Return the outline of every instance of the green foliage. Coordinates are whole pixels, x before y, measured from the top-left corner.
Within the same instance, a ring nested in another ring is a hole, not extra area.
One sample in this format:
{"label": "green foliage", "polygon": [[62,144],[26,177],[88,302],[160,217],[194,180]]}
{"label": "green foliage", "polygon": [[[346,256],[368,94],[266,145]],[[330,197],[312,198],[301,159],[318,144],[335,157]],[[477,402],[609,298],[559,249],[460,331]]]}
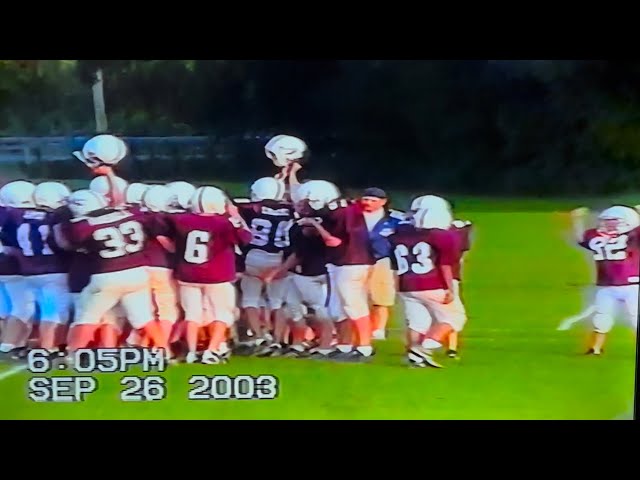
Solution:
{"label": "green foliage", "polygon": [[[311,145],[313,175],[323,175],[345,184],[376,183],[436,190],[514,194],[602,193],[632,189],[640,179],[640,62],[586,61],[397,61],[108,60],[20,61],[0,60],[0,135],[55,135],[92,134],[95,129],[91,89],[98,67],[103,70],[107,114],[112,132],[131,136],[214,135],[218,138],[284,132],[302,136]],[[233,177],[259,174],[265,161],[257,142],[228,141],[223,155],[237,159],[232,163],[219,164],[219,155],[212,151],[210,161],[193,167],[199,172],[214,164],[218,174]]]}

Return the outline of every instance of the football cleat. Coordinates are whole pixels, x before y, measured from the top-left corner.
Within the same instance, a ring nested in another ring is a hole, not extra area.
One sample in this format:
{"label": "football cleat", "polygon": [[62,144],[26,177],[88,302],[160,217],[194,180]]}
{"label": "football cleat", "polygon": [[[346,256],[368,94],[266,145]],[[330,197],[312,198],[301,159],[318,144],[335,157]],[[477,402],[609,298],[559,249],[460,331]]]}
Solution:
{"label": "football cleat", "polygon": [[185,363],[191,364],[196,363],[199,361],[198,354],[195,352],[188,352],[185,359]]}
{"label": "football cleat", "polygon": [[305,358],[309,356],[309,352],[300,346],[296,347],[291,346],[284,349],[280,356],[284,358]]}
{"label": "football cleat", "polygon": [[261,348],[257,351],[255,355],[262,358],[267,357],[273,357],[280,356],[282,352],[283,348],[281,344],[277,343],[273,343],[265,346]]}
{"label": "football cleat", "polygon": [[451,349],[446,352],[447,357],[454,359],[459,359],[458,355],[456,350],[451,350]]}
{"label": "football cleat", "polygon": [[335,357],[335,360],[339,362],[352,363],[368,363],[372,361],[374,354],[366,355],[356,349],[351,351],[343,354],[339,356]]}
{"label": "football cleat", "polygon": [[425,363],[429,366],[435,368],[444,368],[439,363],[434,360],[431,351],[424,349],[421,347],[412,347],[408,353],[408,357],[409,361],[412,366],[419,366],[415,364],[420,364]]}
{"label": "football cleat", "polygon": [[28,349],[25,347],[19,347],[21,348],[16,348],[10,352],[10,358],[13,360],[22,360],[27,358],[28,354]]}
{"label": "football cleat", "polygon": [[597,351],[593,348],[591,348],[584,354],[587,355],[591,355],[598,356],[605,352],[602,350]]}
{"label": "football cleat", "polygon": [[222,356],[216,352],[209,350],[205,350],[202,355],[201,361],[203,364],[214,365],[228,363]]}

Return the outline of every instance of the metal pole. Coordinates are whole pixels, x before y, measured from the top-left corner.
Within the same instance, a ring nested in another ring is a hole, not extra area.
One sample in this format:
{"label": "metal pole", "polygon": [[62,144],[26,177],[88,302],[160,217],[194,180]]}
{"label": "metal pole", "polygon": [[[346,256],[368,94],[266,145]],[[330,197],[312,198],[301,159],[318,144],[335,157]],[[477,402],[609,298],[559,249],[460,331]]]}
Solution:
{"label": "metal pole", "polygon": [[103,83],[103,73],[101,68],[96,71],[96,82],[92,85],[94,107],[96,126],[96,133],[103,133],[108,130],[108,126],[105,105]]}

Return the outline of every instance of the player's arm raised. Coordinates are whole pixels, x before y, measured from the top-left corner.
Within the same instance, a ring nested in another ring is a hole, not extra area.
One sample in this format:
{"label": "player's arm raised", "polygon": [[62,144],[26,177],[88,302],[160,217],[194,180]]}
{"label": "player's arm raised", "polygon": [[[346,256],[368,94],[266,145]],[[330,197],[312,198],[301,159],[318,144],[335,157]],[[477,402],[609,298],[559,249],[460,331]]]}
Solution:
{"label": "player's arm raised", "polygon": [[584,239],[584,235],[586,230],[585,220],[589,213],[589,209],[585,207],[579,207],[581,208],[574,209],[571,213],[574,234],[575,238],[578,243],[582,243]]}
{"label": "player's arm raised", "polygon": [[236,228],[237,237],[240,243],[244,245],[248,244],[252,238],[252,234],[251,230],[241,215],[240,215],[238,207],[229,200],[226,205],[226,211],[229,216],[230,223]]}

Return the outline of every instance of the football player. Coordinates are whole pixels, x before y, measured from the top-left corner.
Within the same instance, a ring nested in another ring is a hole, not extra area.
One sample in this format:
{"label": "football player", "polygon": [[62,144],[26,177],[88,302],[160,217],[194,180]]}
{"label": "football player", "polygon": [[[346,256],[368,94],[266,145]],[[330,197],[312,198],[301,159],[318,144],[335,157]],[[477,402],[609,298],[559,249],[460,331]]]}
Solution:
{"label": "football player", "polygon": [[70,192],[64,185],[53,182],[46,182],[33,189],[31,198],[24,198],[21,205],[7,212],[3,227],[6,243],[13,248],[23,280],[23,290],[24,311],[21,316],[16,315],[20,322],[12,322],[7,329],[7,344],[20,344],[24,334],[31,331],[32,326],[30,322],[37,304],[40,310],[39,339],[40,347],[48,350],[52,353],[58,349],[59,330],[68,323],[70,304],[67,285],[68,256],[56,246],[51,233],[51,215],[64,201]]}
{"label": "football player", "polygon": [[[250,188],[251,203],[236,203],[240,214],[252,232],[252,239],[243,249],[245,256],[245,272],[241,280],[242,304],[250,328],[254,335],[252,342],[259,348],[256,353],[261,356],[269,356],[284,346],[287,327],[286,312],[283,308],[288,286],[288,277],[275,279],[266,285],[262,278],[268,271],[281,266],[291,245],[289,231],[293,224],[293,206],[283,201],[285,186],[283,182],[270,177],[265,177],[254,182]],[[265,345],[265,330],[260,320],[260,305],[263,289],[266,289],[267,303],[274,316],[274,344]]]}
{"label": "football player", "polygon": [[329,182],[318,180],[313,180],[303,184],[305,198],[315,217],[308,217],[297,222],[302,226],[313,226],[318,231],[327,247],[326,256],[329,281],[329,297],[328,302],[329,314],[336,324],[338,339],[336,350],[330,353],[327,358],[343,361],[368,362],[374,354],[371,344],[371,330],[368,293],[368,281],[372,267],[376,263],[369,240],[369,235],[361,204],[348,201],[340,198],[340,192],[337,187]]}
{"label": "football player", "polygon": [[139,212],[109,207],[106,198],[90,190],[79,190],[70,195],[68,204],[74,218],[63,224],[61,230],[65,238],[74,248],[86,250],[92,269],[90,282],[83,290],[80,296],[76,318],[70,330],[68,346],[70,351],[86,347],[92,340],[104,315],[115,306],[120,303],[131,326],[142,336],[147,336],[155,345],[168,351],[168,340],[154,319],[148,272],[146,268],[147,258],[145,251],[148,244],[148,236],[146,232],[152,219]]}
{"label": "football player", "polygon": [[[417,367],[442,367],[433,358],[433,351],[442,347],[442,343],[452,330],[461,330],[466,322],[466,315],[464,306],[455,292],[453,273],[453,269],[461,254],[461,244],[459,236],[449,229],[452,219],[450,212],[445,209],[417,210],[414,216],[414,227],[405,226],[389,237],[394,253],[392,264],[398,276],[398,290],[408,324],[411,342],[408,348],[408,357],[410,365]],[[435,318],[436,323],[432,323],[431,313]]]}
{"label": "football player", "polygon": [[2,247],[0,255],[0,281],[6,310],[2,313],[4,320],[2,331],[2,343],[0,343],[0,353],[7,353],[17,348],[25,346],[30,332],[23,332],[22,337],[17,340],[12,339],[8,342],[8,337],[15,337],[17,332],[8,335],[7,326],[12,323],[15,329],[22,330],[22,319],[30,320],[34,312],[29,311],[28,299],[24,283],[15,254],[14,249],[7,245],[6,233],[1,230],[10,209],[28,201],[36,186],[28,182],[20,180],[5,184],[0,190],[0,228]]}
{"label": "football player", "polygon": [[[449,229],[455,232],[460,238],[462,253],[460,260],[453,268],[454,284],[456,295],[461,298],[460,284],[462,280],[462,266],[465,253],[470,250],[472,225],[471,221],[455,219],[453,220]],[[441,197],[430,195],[426,195],[415,198],[412,202],[409,217],[421,209],[442,209],[450,212],[453,218],[453,211],[451,205],[446,200]],[[447,356],[450,358],[458,359],[458,342],[459,332],[454,329],[449,335]]]}
{"label": "football player", "polygon": [[[147,256],[147,269],[150,280],[150,284],[155,310],[155,317],[167,338],[171,336],[172,331],[179,317],[177,285],[173,277],[173,270],[175,266],[175,259],[173,253],[176,247],[167,237],[151,237],[145,252]],[[171,208],[172,193],[170,189],[161,185],[156,185],[147,189],[141,199],[143,206],[143,214],[149,216],[164,216]]]}
{"label": "football player", "polygon": [[[306,356],[304,341],[309,340],[305,318],[305,314],[309,308],[313,311],[313,318],[319,334],[319,347],[310,353],[325,356],[331,353],[333,326],[325,305],[327,300],[328,290],[326,264],[326,247],[324,241],[315,228],[308,226],[302,226],[295,223],[290,232],[292,253],[281,266],[267,272],[263,278],[267,284],[282,275],[291,272],[291,276],[286,301],[288,316],[293,322],[291,348],[281,353],[286,357],[299,357]],[[293,194],[296,218],[310,213],[303,197]]]}
{"label": "football player", "polygon": [[181,303],[185,313],[186,335],[189,352],[186,358],[187,363],[197,362],[197,349],[198,331],[201,325],[208,326],[210,333],[208,349],[202,354],[201,362],[208,364],[218,364],[224,362],[230,353],[225,341],[229,327],[234,323],[236,314],[235,291],[233,284],[236,275],[235,266],[235,245],[248,243],[251,239],[251,233],[246,224],[223,191],[207,185],[196,190],[191,199],[191,213],[164,215],[156,228],[155,233],[169,237],[175,241],[176,251],[176,275],[179,285]]}
{"label": "football player", "polygon": [[618,306],[623,306],[629,324],[637,330],[638,312],[638,296],[640,277],[640,216],[637,211],[629,207],[616,205],[604,210],[598,217],[598,227],[589,229],[585,228],[585,218],[588,213],[587,208],[579,208],[572,212],[574,231],[578,245],[592,252],[597,271],[595,305],[595,313],[592,320],[594,329],[593,339],[587,354],[600,356],[608,333],[613,327],[615,314]]}

